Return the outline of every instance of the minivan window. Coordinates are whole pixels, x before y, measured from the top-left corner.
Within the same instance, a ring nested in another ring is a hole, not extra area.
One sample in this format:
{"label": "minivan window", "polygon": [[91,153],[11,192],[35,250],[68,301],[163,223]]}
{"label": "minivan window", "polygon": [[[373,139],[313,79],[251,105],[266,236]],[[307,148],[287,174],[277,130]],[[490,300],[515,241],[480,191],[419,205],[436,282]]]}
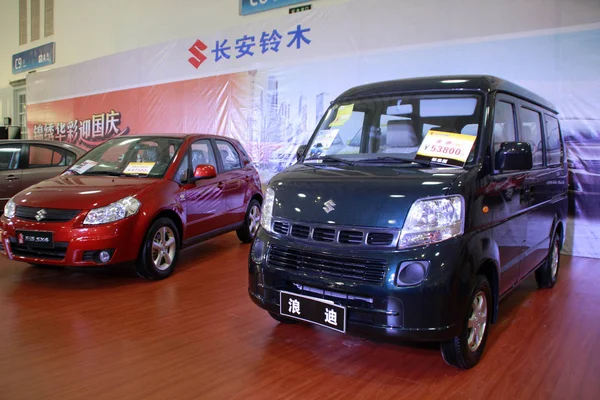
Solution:
{"label": "minivan window", "polygon": [[546,125],[546,154],[547,162],[548,166],[553,166],[558,165],[561,163],[563,156],[563,150],[561,141],[560,136],[560,132],[559,123],[557,119],[549,115],[545,115]]}
{"label": "minivan window", "polygon": [[446,95],[419,94],[402,96],[361,99],[336,103],[330,107],[308,145],[305,162],[326,160],[326,156],[358,161],[378,158],[382,155],[413,160],[425,136],[432,130],[461,134],[467,126],[465,134],[472,135],[477,133],[481,120],[482,101],[478,95]]}
{"label": "minivan window", "polygon": [[515,126],[515,118],[514,105],[510,103],[502,101],[498,101],[495,108],[495,114],[493,130],[493,145],[494,157],[491,158],[495,160],[495,155],[500,149],[501,144],[505,142],[512,142],[516,141]]}
{"label": "minivan window", "polygon": [[531,147],[533,159],[533,168],[539,167],[543,166],[543,151],[541,127],[541,115],[539,112],[526,108],[521,107],[521,120],[520,141],[529,143]]}

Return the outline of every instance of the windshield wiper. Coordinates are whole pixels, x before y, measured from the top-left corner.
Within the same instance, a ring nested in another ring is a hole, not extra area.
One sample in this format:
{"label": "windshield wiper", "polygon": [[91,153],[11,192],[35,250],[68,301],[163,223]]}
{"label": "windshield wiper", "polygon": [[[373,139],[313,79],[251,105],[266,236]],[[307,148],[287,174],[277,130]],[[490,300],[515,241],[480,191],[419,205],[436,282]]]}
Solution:
{"label": "windshield wiper", "polygon": [[98,175],[115,176],[120,177],[124,175],[121,173],[116,172],[112,171],[87,171],[82,174],[83,175]]}
{"label": "windshield wiper", "polygon": [[312,161],[319,160],[323,162],[336,162],[344,164],[353,166],[355,163],[351,161],[336,157],[327,155],[326,156],[320,157],[315,157],[306,159],[303,161]]}
{"label": "windshield wiper", "polygon": [[400,157],[390,156],[382,156],[384,157],[379,157],[371,159],[363,159],[356,162],[365,163],[415,163],[420,165],[425,166],[439,165],[449,167],[455,167],[457,166],[426,160],[420,160]]}

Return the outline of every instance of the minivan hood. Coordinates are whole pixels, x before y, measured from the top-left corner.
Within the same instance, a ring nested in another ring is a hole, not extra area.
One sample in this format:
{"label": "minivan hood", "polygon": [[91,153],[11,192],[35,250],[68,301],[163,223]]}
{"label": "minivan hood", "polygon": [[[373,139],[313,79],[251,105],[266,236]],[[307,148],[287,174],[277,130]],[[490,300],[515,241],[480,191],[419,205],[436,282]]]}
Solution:
{"label": "minivan hood", "polygon": [[128,196],[134,195],[142,189],[147,188],[161,180],[146,178],[125,178],[102,176],[88,176],[64,175],[43,181],[22,191],[14,197],[15,203],[19,206],[85,210],[108,205],[113,202]]}
{"label": "minivan hood", "polygon": [[[406,216],[413,202],[420,198],[446,195],[453,181],[466,170],[457,168],[417,168],[407,165],[393,166],[343,166],[298,164],[273,177],[269,185],[274,190],[276,201],[273,208],[273,216],[293,220],[318,223],[371,227],[402,228]],[[323,209],[328,201],[335,204],[329,214]]]}

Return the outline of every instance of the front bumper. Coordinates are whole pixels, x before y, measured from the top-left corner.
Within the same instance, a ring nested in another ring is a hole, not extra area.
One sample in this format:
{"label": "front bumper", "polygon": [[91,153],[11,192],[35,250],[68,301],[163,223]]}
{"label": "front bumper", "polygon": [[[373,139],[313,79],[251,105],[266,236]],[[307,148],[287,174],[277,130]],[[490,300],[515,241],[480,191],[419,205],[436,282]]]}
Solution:
{"label": "front bumper", "polygon": [[[265,243],[265,255],[260,263],[253,262],[252,254],[249,258],[249,294],[252,301],[260,307],[272,313],[279,313],[279,292],[283,290],[317,298],[330,300],[347,309],[346,331],[350,334],[369,337],[416,341],[442,341],[450,339],[460,333],[465,316],[467,291],[462,282],[463,271],[469,271],[471,262],[465,251],[464,239],[459,238],[425,248],[401,251],[349,250],[345,248],[330,248],[304,244],[268,235],[261,228],[257,238]],[[269,249],[273,244],[277,246],[288,246],[304,252],[320,252],[328,256],[367,258],[386,258],[387,271],[381,285],[325,275],[301,269],[293,270],[268,265]],[[402,261],[429,260],[430,266],[426,279],[420,284],[410,287],[398,287],[395,283],[396,270]]]}
{"label": "front bumper", "polygon": [[[84,226],[80,224],[84,217],[83,213],[68,222],[38,222],[13,218],[9,220],[4,216],[0,218],[0,253],[12,260],[26,262],[32,264],[43,264],[61,266],[72,266],[89,267],[103,265],[113,265],[131,261],[137,258],[141,242],[141,237],[136,237],[136,223],[137,215],[112,223],[99,226]],[[20,244],[18,240],[18,231],[33,231],[52,232],[54,241],[54,247],[50,249],[42,249]],[[101,250],[108,250],[112,255],[108,262],[102,263],[97,256]]]}

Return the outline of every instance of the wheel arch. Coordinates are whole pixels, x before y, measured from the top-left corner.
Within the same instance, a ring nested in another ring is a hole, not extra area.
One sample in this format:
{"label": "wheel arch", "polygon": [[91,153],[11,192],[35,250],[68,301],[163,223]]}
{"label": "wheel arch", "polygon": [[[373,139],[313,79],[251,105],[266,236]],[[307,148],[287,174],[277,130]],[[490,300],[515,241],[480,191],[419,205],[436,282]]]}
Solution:
{"label": "wheel arch", "polygon": [[147,229],[151,227],[154,222],[161,218],[167,218],[171,219],[174,223],[178,231],[179,241],[179,245],[181,246],[183,242],[184,228],[181,218],[178,213],[170,209],[163,209],[156,214],[152,219]]}

